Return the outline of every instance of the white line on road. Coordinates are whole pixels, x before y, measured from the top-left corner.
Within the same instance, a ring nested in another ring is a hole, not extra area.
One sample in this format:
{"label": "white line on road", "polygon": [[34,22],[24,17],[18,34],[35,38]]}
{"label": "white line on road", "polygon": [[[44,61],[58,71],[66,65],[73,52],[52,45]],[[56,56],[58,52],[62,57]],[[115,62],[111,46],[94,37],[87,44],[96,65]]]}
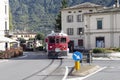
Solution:
{"label": "white line on road", "polygon": [[8,60],[0,60],[0,63],[10,61]]}
{"label": "white line on road", "polygon": [[28,56],[26,55],[24,55],[22,56],[17,58],[24,58]]}
{"label": "white line on road", "polygon": [[66,68],[65,74],[62,80],[66,80],[66,79],[68,75],[68,67],[66,65],[65,70]]}
{"label": "white line on road", "polygon": [[82,80],[93,75],[98,72],[99,72],[107,67],[102,67],[104,68],[101,68],[98,70],[84,77],[80,77],[68,79],[65,80]]}

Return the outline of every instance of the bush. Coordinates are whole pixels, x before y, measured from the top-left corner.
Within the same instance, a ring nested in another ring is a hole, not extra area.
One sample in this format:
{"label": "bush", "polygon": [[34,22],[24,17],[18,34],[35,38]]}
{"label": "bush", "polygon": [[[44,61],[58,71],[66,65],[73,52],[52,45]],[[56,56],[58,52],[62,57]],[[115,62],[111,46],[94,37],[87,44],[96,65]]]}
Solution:
{"label": "bush", "polygon": [[105,51],[105,49],[103,48],[95,48],[94,50],[93,48],[93,53],[104,53]]}

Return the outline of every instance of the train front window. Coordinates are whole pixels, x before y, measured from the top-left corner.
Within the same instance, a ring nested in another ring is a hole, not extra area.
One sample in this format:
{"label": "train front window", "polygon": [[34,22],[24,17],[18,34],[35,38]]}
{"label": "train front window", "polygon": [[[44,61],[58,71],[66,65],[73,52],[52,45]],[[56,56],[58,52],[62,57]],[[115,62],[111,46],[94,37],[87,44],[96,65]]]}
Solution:
{"label": "train front window", "polygon": [[49,39],[49,43],[55,43],[55,38],[54,37],[50,37]]}
{"label": "train front window", "polygon": [[66,38],[61,38],[61,43],[66,43]]}
{"label": "train front window", "polygon": [[59,43],[59,39],[56,39],[56,43]]}

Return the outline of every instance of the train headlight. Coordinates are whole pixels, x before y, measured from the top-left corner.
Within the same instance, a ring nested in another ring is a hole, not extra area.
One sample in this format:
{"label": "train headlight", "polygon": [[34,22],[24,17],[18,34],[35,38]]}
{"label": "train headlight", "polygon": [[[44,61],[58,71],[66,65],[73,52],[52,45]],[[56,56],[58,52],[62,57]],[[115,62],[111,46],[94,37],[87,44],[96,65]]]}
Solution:
{"label": "train headlight", "polygon": [[49,47],[52,48],[52,46]]}

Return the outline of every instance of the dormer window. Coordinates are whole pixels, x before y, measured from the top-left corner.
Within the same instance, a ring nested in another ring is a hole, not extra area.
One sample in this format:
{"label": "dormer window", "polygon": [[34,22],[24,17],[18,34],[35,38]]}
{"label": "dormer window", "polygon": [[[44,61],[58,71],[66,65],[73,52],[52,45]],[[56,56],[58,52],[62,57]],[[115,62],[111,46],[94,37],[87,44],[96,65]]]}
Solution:
{"label": "dormer window", "polygon": [[89,12],[93,12],[93,10],[89,10]]}
{"label": "dormer window", "polygon": [[80,10],[77,12],[81,13],[83,11]]}
{"label": "dormer window", "polygon": [[70,11],[68,11],[68,13],[73,13]]}

